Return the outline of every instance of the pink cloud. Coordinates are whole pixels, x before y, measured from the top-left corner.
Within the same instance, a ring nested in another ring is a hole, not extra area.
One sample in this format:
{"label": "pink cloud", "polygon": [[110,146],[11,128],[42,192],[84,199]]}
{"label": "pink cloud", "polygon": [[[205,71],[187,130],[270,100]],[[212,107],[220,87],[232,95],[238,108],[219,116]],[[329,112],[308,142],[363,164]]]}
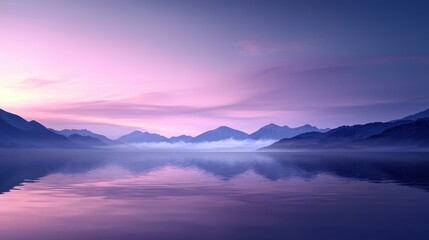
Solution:
{"label": "pink cloud", "polygon": [[239,51],[240,55],[250,56],[254,56],[267,55],[282,52],[288,52],[303,51],[313,47],[312,45],[302,42],[291,42],[283,43],[272,41],[263,41],[245,40],[238,43]]}
{"label": "pink cloud", "polygon": [[253,42],[249,41],[243,41],[239,43],[240,50],[240,54],[244,55],[253,56],[260,55],[263,51],[264,49],[259,45]]}
{"label": "pink cloud", "polygon": [[21,81],[17,84],[12,87],[15,88],[35,88],[44,87],[48,85],[51,85],[61,83],[65,81],[57,80],[52,80],[40,78],[28,78]]}
{"label": "pink cloud", "polygon": [[221,125],[226,125],[246,131],[252,131],[266,123],[266,116],[270,115],[271,109],[254,109],[254,105],[248,105],[244,104],[240,101],[234,103],[211,105],[198,106],[192,105],[165,105],[150,103],[127,102],[123,99],[121,100],[88,101],[71,103],[58,103],[24,109],[17,109],[16,113],[25,113],[25,117],[29,119],[35,119],[49,127],[53,127],[57,129],[68,128],[87,128],[95,130],[114,138],[126,133],[130,132],[131,129],[161,133],[168,136],[185,134],[196,135],[204,131],[216,128]]}

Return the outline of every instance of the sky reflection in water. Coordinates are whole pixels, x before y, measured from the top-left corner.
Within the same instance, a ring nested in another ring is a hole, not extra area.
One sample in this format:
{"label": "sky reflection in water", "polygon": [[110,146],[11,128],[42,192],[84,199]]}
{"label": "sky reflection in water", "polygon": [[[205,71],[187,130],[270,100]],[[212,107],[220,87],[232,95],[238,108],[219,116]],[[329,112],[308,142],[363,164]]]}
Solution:
{"label": "sky reflection in water", "polygon": [[429,233],[429,193],[429,163],[427,153],[305,153],[153,153],[38,151],[25,151],[21,153],[1,152],[0,171],[0,226],[0,239],[232,239],[429,239]]}

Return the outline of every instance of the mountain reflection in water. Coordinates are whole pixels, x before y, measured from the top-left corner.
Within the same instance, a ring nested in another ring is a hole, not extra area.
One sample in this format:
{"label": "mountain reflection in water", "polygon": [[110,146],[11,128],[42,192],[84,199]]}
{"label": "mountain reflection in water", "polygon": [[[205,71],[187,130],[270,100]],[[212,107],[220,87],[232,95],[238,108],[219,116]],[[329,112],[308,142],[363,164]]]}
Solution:
{"label": "mountain reflection in water", "polygon": [[168,153],[149,153],[106,151],[69,151],[25,150],[18,153],[10,150],[3,150],[0,155],[0,239],[216,239],[429,239],[429,225],[426,220],[429,216],[429,159],[427,153]]}

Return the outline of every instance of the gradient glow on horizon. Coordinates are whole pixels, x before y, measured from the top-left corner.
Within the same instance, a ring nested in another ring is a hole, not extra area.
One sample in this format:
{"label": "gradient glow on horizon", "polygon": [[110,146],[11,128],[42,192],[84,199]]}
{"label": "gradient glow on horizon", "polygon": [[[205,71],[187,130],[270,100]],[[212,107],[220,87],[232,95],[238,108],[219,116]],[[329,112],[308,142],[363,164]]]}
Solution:
{"label": "gradient glow on horizon", "polygon": [[85,128],[115,137],[137,129],[164,134],[168,136],[184,134],[195,135],[223,124],[250,133],[271,122],[294,127],[308,123],[320,127],[335,127],[339,125],[391,120],[429,108],[429,27],[429,3],[424,1],[253,1],[130,1],[0,0],[0,108],[37,120],[51,128]]}

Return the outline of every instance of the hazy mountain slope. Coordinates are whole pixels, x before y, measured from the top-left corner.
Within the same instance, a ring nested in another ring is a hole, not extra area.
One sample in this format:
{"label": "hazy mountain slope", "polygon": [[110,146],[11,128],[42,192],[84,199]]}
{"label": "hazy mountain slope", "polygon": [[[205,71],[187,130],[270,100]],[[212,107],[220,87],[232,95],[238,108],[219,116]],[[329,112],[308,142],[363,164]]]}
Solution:
{"label": "hazy mountain slope", "polygon": [[88,136],[82,136],[77,134],[73,134],[69,136],[68,135],[68,139],[74,143],[84,146],[89,147],[91,147],[105,146],[108,145],[98,139]]}
{"label": "hazy mountain slope", "polygon": [[52,129],[49,130],[53,131],[58,134],[68,137],[71,135],[76,134],[82,136],[88,136],[97,139],[106,144],[109,145],[119,144],[119,142],[114,140],[110,139],[103,135],[94,133],[86,129],[66,129],[59,131]]}
{"label": "hazy mountain slope", "polygon": [[396,127],[390,128],[383,132],[379,134],[370,137],[362,142],[362,144],[375,146],[379,145],[388,146],[393,146],[412,147],[410,146],[419,147],[429,147],[429,118],[419,118],[419,120],[413,122],[405,123]]}
{"label": "hazy mountain slope", "polygon": [[179,135],[181,136],[177,136],[169,138],[169,142],[171,143],[184,142],[191,142],[193,139],[193,137],[186,135]]}
{"label": "hazy mountain slope", "polygon": [[168,138],[158,134],[145,132],[137,131],[135,131],[131,133],[123,136],[117,140],[123,143],[135,143],[154,142],[168,142]]}
{"label": "hazy mountain slope", "polygon": [[409,121],[397,121],[393,122],[381,123],[381,122],[350,126],[343,126],[329,131],[325,133],[321,133],[313,132],[301,134],[292,138],[283,139],[265,148],[266,149],[320,149],[343,148],[355,147],[357,142],[374,135],[379,134],[390,128],[411,122]]}
{"label": "hazy mountain slope", "polygon": [[285,138],[290,138],[306,132],[325,132],[329,130],[330,129],[320,129],[316,127],[307,124],[300,127],[295,128],[291,128],[287,126],[282,127],[275,124],[270,124],[261,128],[255,132],[251,134],[250,134],[249,138],[252,139],[256,140],[263,139],[270,139],[279,140]]}
{"label": "hazy mountain slope", "polygon": [[9,139],[13,137],[20,137],[22,130],[18,129],[2,119],[0,119],[0,141],[5,139]]}
{"label": "hazy mountain slope", "polygon": [[364,124],[362,125],[344,126],[334,129],[325,133],[328,140],[329,139],[346,140],[350,140],[363,139],[373,135],[378,134],[390,128],[400,125],[410,121],[398,121],[396,122],[389,122],[385,123],[379,122]]}
{"label": "hazy mountain slope", "polygon": [[76,147],[76,145],[74,144],[65,137],[54,133],[50,131],[38,122],[34,121],[29,122],[19,116],[5,111],[0,109],[0,145],[4,147],[54,147],[52,148],[61,147],[59,148],[68,147]]}
{"label": "hazy mountain slope", "polygon": [[12,126],[18,129],[23,130],[28,130],[26,131],[32,130],[36,130],[34,129],[39,127],[35,124],[31,124],[21,117],[15,114],[10,113],[0,109],[0,119]]}
{"label": "hazy mountain slope", "polygon": [[402,120],[415,120],[425,118],[429,118],[429,109],[428,109],[426,110],[425,110],[421,112],[411,115],[408,116],[401,119]]}

